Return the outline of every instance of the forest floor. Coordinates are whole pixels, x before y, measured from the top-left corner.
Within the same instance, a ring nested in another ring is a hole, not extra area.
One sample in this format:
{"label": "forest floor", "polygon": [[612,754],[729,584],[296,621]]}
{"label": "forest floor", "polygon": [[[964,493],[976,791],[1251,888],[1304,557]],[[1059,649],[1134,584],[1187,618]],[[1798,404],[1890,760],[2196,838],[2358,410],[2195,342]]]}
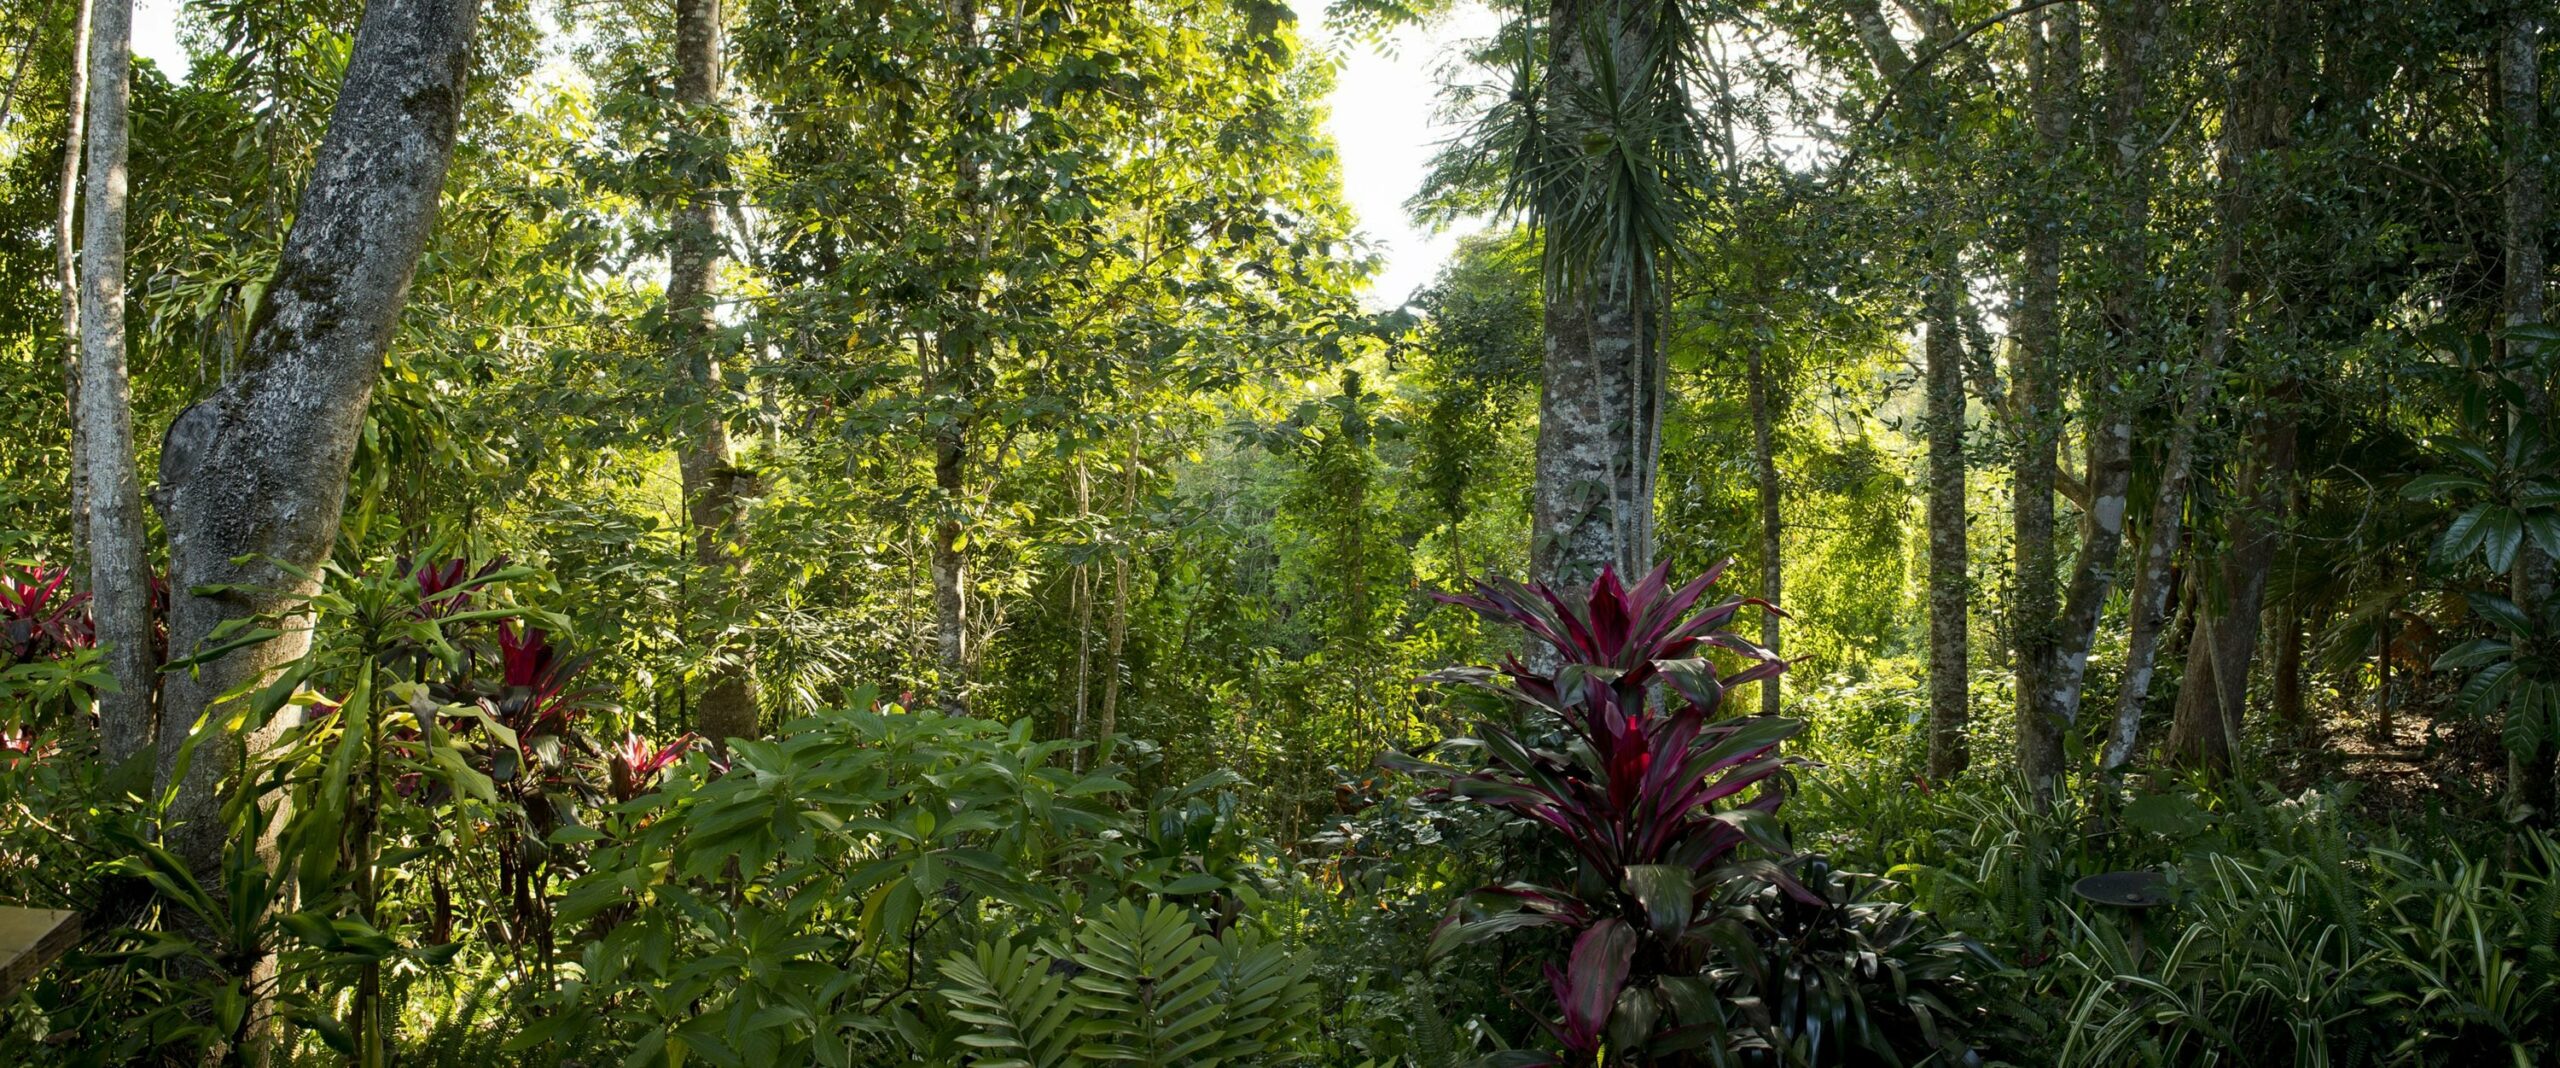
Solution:
{"label": "forest floor", "polygon": [[2485,726],[2448,721],[2426,714],[2428,694],[2400,709],[2387,733],[2378,729],[2369,703],[2343,715],[2326,717],[2313,736],[2296,744],[2283,758],[2289,766],[2288,785],[2301,786],[2323,778],[2353,782],[2359,787],[2356,807],[2387,821],[2422,816],[2431,810],[2473,816],[2495,816],[2495,800],[2506,768],[2497,734]]}

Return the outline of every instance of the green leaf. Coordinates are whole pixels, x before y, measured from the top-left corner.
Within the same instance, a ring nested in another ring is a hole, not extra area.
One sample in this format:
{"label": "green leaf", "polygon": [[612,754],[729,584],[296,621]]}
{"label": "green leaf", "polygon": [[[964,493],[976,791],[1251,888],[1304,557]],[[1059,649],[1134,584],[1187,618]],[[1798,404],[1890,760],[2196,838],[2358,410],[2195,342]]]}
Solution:
{"label": "green leaf", "polygon": [[2453,490],[2486,491],[2487,483],[2480,479],[2466,475],[2447,473],[2429,473],[2412,478],[2403,488],[2402,494],[2405,499],[2417,500],[2432,498]]}
{"label": "green leaf", "polygon": [[1223,888],[1227,881],[1215,875],[1206,873],[1192,873],[1173,880],[1163,887],[1162,892],[1169,896],[1180,896],[1207,893]]}
{"label": "green leaf", "polygon": [[2560,559],[2560,509],[2543,508],[2528,512],[2523,518],[2523,523],[2533,542],[2545,555]]}
{"label": "green leaf", "polygon": [[2470,555],[2480,544],[2486,533],[2479,528],[2490,505],[2475,506],[2457,516],[2439,539],[2434,550],[2435,559],[2443,563],[2456,563]]}
{"label": "green leaf", "polygon": [[2503,506],[2492,506],[2486,511],[2480,525],[2487,565],[2492,571],[2503,573],[2509,569],[2524,532],[2522,521],[2516,512]]}
{"label": "green leaf", "polygon": [[2453,704],[2454,714],[2468,718],[2483,717],[2505,704],[2517,680],[2515,661],[2510,660],[2490,664],[2472,677],[2457,694]]}
{"label": "green leaf", "polygon": [[2529,634],[2533,628],[2526,614],[2515,602],[2497,594],[2480,591],[2466,593],[2465,600],[2474,613],[2511,635]]}
{"label": "green leaf", "polygon": [[2520,675],[2509,673],[2504,677],[2510,681],[2507,713],[2501,734],[2503,743],[2509,754],[2528,757],[2551,736],[2549,717],[2545,710],[2546,696],[2541,684],[2524,679]]}
{"label": "green leaf", "polygon": [[569,845],[595,841],[603,839],[604,835],[593,828],[581,825],[568,825],[555,830],[546,838],[552,845]]}
{"label": "green leaf", "polygon": [[2501,661],[2512,655],[2514,649],[2513,644],[2503,639],[2481,638],[2466,642],[2451,649],[2440,655],[2431,666],[2436,671],[2466,670]]}
{"label": "green leaf", "polygon": [[327,917],[307,911],[284,914],[280,919],[281,924],[304,942],[318,948],[334,948],[338,943],[337,931]]}
{"label": "green leaf", "polygon": [[1624,890],[1646,910],[1649,929],[1661,938],[1677,938],[1689,925],[1694,905],[1695,885],[1692,872],[1685,867],[1670,865],[1629,865],[1625,871]]}

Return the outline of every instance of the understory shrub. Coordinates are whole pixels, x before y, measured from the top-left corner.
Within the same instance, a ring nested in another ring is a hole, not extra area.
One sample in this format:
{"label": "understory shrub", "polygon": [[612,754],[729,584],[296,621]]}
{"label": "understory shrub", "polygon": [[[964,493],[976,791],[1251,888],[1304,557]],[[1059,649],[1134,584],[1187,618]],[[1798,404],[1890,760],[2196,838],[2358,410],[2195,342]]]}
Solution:
{"label": "understory shrub", "polygon": [[1108,767],[1080,773],[1065,766],[1072,743],[1033,740],[1028,726],[888,708],[826,713],[792,722],[772,741],[732,739],[725,770],[703,753],[670,768],[660,788],[615,807],[592,828],[564,828],[554,839],[592,844],[585,871],[567,884],[559,921],[584,942],[543,1017],[511,1044],[520,1049],[739,1066],[892,1062],[1071,1064],[1120,1059],[1167,1064],[1280,1059],[1304,1027],[1311,990],[1303,965],[1237,916],[1261,896],[1253,873],[1220,852],[1216,797],[1231,775],[1168,791],[1131,816],[1117,806],[1129,789]]}
{"label": "understory shrub", "polygon": [[1964,1059],[1962,973],[1977,957],[1960,941],[1935,939],[1901,906],[1866,902],[1819,859],[1795,857],[1773,815],[1785,797],[1781,743],[1802,729],[1792,718],[1723,714],[1729,691],[1778,674],[1786,665],[1771,652],[1724,627],[1750,600],[1697,607],[1722,568],[1675,589],[1660,568],[1629,589],[1607,568],[1581,597],[1495,579],[1480,583],[1472,596],[1446,598],[1529,635],[1552,670],[1512,658],[1499,669],[1455,668],[1436,677],[1497,694],[1521,727],[1488,720],[1451,750],[1482,752],[1482,767],[1437,764],[1390,754],[1389,764],[1446,782],[1434,794],[1493,807],[1539,826],[1570,863],[1562,878],[1542,883],[1515,878],[1471,892],[1433,940],[1435,953],[1515,931],[1539,935],[1552,1013],[1540,1019],[1554,1052],[1515,1051],[1503,1064],[1896,1063],[1938,1055]]}
{"label": "understory shrub", "polygon": [[[2389,829],[2357,826],[2348,790],[2311,790],[2289,796],[2188,780],[2136,789],[2108,818],[2069,793],[2040,811],[2020,787],[1986,776],[1923,791],[1873,768],[1835,767],[1806,771],[1825,814],[1824,842],[1907,883],[1911,901],[1976,935],[2003,970],[1986,974],[1982,993],[2006,1018],[1990,1042],[2006,1062],[2090,1067],[2290,1064],[2323,1068],[2546,1063],[2560,1051],[2560,846],[2536,831],[2411,839]],[[2139,915],[2078,898],[2072,885],[2091,874],[2156,871],[2166,902]],[[1873,800],[1879,819],[1859,825],[1842,816]]]}

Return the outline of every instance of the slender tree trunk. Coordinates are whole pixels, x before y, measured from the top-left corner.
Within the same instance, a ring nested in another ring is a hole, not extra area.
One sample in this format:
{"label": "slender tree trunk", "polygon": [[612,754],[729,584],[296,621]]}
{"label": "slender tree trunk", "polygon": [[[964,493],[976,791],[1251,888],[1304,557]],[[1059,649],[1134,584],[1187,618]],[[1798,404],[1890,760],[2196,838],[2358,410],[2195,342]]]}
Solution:
{"label": "slender tree trunk", "polygon": [[[2146,118],[2150,71],[2158,56],[2166,0],[2112,0],[2099,8],[2101,45],[2107,72],[2107,138],[2114,150],[2111,191],[2115,199],[2111,243],[2116,274],[2103,299],[2102,315],[2107,333],[2105,368],[2139,366],[2158,351],[2146,302],[2151,258],[2148,235],[2152,173]],[[2055,716],[2076,724],[2084,699],[2088,664],[2107,599],[2117,585],[2126,532],[2132,467],[2134,402],[2118,385],[2117,376],[2101,370],[2083,379],[2083,404],[2089,413],[2088,500],[2081,521],[2082,548],[2062,611],[2051,681]],[[2138,607],[2152,591],[2137,588],[2132,598]],[[2165,572],[2150,580],[2165,594]]]}
{"label": "slender tree trunk", "polygon": [[[2212,406],[2221,367],[2233,343],[2235,309],[2251,205],[2244,178],[2252,154],[2272,140],[2277,91],[2277,50],[2297,46],[2282,34],[2262,31],[2245,58],[2226,107],[2219,151],[2216,202],[2218,244],[2202,342],[2183,379],[2129,606],[2130,639],[2113,725],[2103,756],[2104,767],[2114,769],[2131,760],[2137,745],[2140,717],[2154,680],[2171,587],[2171,567],[2178,554],[2189,478],[2194,465],[2198,434]],[[2264,23],[2291,23],[2289,1],[2275,0]]]}
{"label": "slender tree trunk", "polygon": [[[2305,698],[2307,633],[2315,617],[2306,608],[2305,598],[2297,591],[2288,591],[2277,610],[2274,625],[2279,636],[2270,704],[2293,738],[2307,740],[2311,734]],[[2300,523],[2308,514],[2309,494],[2304,479],[2295,478],[2286,489],[2287,516]],[[2285,554],[2290,568],[2299,571],[2301,564],[2299,541]]]}
{"label": "slender tree trunk", "polygon": [[2196,640],[2190,642],[2187,673],[2182,680],[2167,749],[2179,762],[2221,772],[2234,768],[2236,745],[2244,720],[2249,680],[2262,628],[2261,612],[2267,577],[2286,523],[2296,452],[2298,391],[2289,385],[2272,398],[2250,439],[2255,452],[2240,476],[2235,511],[2225,519],[2227,545],[2221,557],[2221,602],[2208,598],[2201,602]]}
{"label": "slender tree trunk", "polygon": [[[313,586],[304,578],[326,559],[336,538],[349,470],[372,389],[434,219],[463,101],[478,0],[372,0],[366,7],[327,132],[237,371],[173,422],[165,442],[156,501],[169,532],[172,576],[171,651],[177,657],[208,650],[215,629],[228,622],[296,613]],[[167,680],[159,752],[163,789],[174,793],[163,823],[170,847],[201,871],[217,866],[226,832],[218,820],[219,788],[286,724],[206,739],[180,778],[176,761],[187,738],[220,695],[260,682],[306,652],[308,629],[289,625],[278,639],[224,653]]]}
{"label": "slender tree trunk", "polygon": [[[2500,52],[2501,120],[2505,142],[2504,314],[2509,327],[2541,324],[2543,319],[2545,264],[2542,240],[2546,226],[2546,167],[2541,126],[2542,101],[2539,80],[2543,5],[2517,2]],[[2560,763],[2560,742],[2546,730],[2528,753],[2510,753],[2508,810],[2515,816],[2545,827],[2551,824],[2560,807],[2555,801],[2555,763]],[[2510,582],[2512,599],[2534,618],[2553,593],[2553,560],[2528,538],[2518,552]],[[2509,416],[2515,424],[2550,424],[2552,403],[2547,384],[2526,379],[2524,401]],[[2508,346],[2540,344],[2510,337]]]}
{"label": "slender tree trunk", "polygon": [[[966,504],[966,438],[956,419],[952,427],[935,435],[933,443],[936,498],[941,510],[934,527],[931,565],[934,588],[938,696],[945,711],[964,714],[967,710],[966,681],[969,661],[967,592],[969,581],[963,514]],[[965,366],[968,359],[959,343],[944,341],[946,366]]]}
{"label": "slender tree trunk", "polygon": [[[1098,726],[1094,741],[1107,744],[1117,730],[1117,716],[1126,670],[1124,660],[1129,616],[1132,557],[1136,544],[1124,538],[1122,543],[1114,548],[1113,601],[1105,652],[1108,670],[1105,676]],[[1137,529],[1135,512],[1138,496],[1140,461],[1140,428],[1133,425],[1123,471],[1123,490],[1119,522],[1132,532]]]}
{"label": "slender tree trunk", "polygon": [[[1768,353],[1765,322],[1757,323],[1745,352],[1753,441],[1753,461],[1758,498],[1761,569],[1760,597],[1772,604],[1783,604],[1783,529],[1781,511],[1781,484],[1774,456],[1774,426],[1779,400]],[[1783,709],[1779,675],[1761,681],[1761,714],[1775,716]],[[1781,649],[1780,620],[1775,612],[1762,612],[1760,643],[1774,653]],[[1766,287],[1756,287],[1759,295],[1765,300]]]}
{"label": "slender tree trunk", "polygon": [[2146,531],[2141,564],[2133,582],[2129,610],[2130,635],[2123,678],[2118,691],[2114,722],[2102,759],[2104,768],[2113,769],[2131,761],[2137,746],[2140,718],[2155,677],[2163,629],[2168,623],[2169,599],[2175,586],[2173,568],[2183,531],[2185,490],[2203,410],[2211,403],[2216,372],[2226,346],[2230,314],[2228,298],[2217,293],[2208,310],[2207,338],[2202,353],[2189,370],[2173,425]]}
{"label": "slender tree trunk", "polygon": [[[1603,262],[1574,280],[1550,271],[1544,305],[1545,345],[1533,499],[1531,561],[1533,578],[1558,587],[1586,582],[1608,565],[1630,576],[1650,569],[1653,554],[1654,490],[1659,463],[1662,378],[1655,327],[1657,316],[1647,265]],[[1554,0],[1550,13],[1549,92],[1559,130],[1604,130],[1610,117],[1588,113],[1582,102],[1605,69],[1590,53],[1592,43],[1603,42],[1621,58],[1646,55],[1651,24],[1644,17],[1611,18],[1597,37],[1581,31],[1596,19],[1609,19],[1592,0]],[[1633,77],[1632,61],[1609,65],[1622,78]]]}
{"label": "slender tree trunk", "polygon": [[1938,255],[1927,299],[1924,346],[1928,464],[1927,478],[1930,711],[1929,776],[1943,781],[1962,772],[1969,765],[1969,595],[1965,441],[1965,399],[1958,310],[1963,283],[1952,245]]}
{"label": "slender tree trunk", "polygon": [[[75,0],[75,20],[65,115],[66,135],[58,182],[55,226],[56,268],[62,303],[63,362],[66,402],[66,422],[71,434],[69,489],[73,560],[65,561],[82,584],[87,582],[89,527],[88,491],[80,411],[82,290],[75,228],[83,153],[89,73],[88,60],[91,32],[91,5],[85,0]],[[105,746],[112,762],[116,757],[115,744]],[[149,745],[147,734],[140,744]]]}
{"label": "slender tree trunk", "polygon": [[80,440],[88,489],[91,608],[107,671],[117,687],[99,699],[102,745],[110,764],[118,764],[150,745],[156,677],[147,535],[135,457],[125,335],[125,241],[131,48],[131,0],[98,0],[93,4],[88,69],[85,212],[82,257]]}
{"label": "slender tree trunk", "polygon": [[[944,711],[965,714],[968,710],[968,681],[974,652],[969,642],[970,610],[966,517],[968,509],[968,449],[981,356],[975,322],[955,324],[946,320],[935,333],[944,388],[952,392],[957,410],[930,436],[936,497],[940,510],[935,526],[931,567],[934,586],[938,698]],[[982,163],[965,148],[957,161],[955,191],[964,216],[978,223],[975,264],[986,264],[994,235],[992,223],[982,215]],[[953,0],[947,8],[952,28],[964,44],[974,47],[979,35],[976,0]],[[975,312],[980,291],[973,283],[963,295],[969,309]]]}
{"label": "slender tree trunk", "polygon": [[2271,700],[2275,713],[2296,737],[2307,736],[2307,727],[2304,695],[2305,615],[2289,597],[2278,609],[2275,623],[2278,641]]}
{"label": "slender tree trunk", "polygon": [[2078,26],[2072,8],[2034,12],[2030,17],[2031,116],[2036,138],[2037,172],[2028,192],[2035,202],[2024,214],[2028,222],[2010,399],[2018,450],[2013,477],[2013,549],[2017,588],[2012,627],[2016,643],[2016,728],[2019,770],[2038,804],[2049,804],[2063,769],[2063,734],[2071,727],[2057,692],[2061,640],[2055,526],[2058,445],[2065,420],[2057,387],[2061,349],[2060,298],[2063,249],[2059,169],[2068,147],[2071,96],[2079,73]]}
{"label": "slender tree trunk", "polygon": [[[1961,314],[1964,291],[1961,232],[1950,225],[1932,239],[1927,289],[1923,297],[1925,416],[1929,456],[1927,478],[1930,687],[1927,775],[1942,780],[1958,775],[1969,765],[1969,589],[1966,514],[1964,351]],[[1845,0],[1843,7],[1853,30],[1879,73],[1900,92],[1925,153],[1947,124],[1947,89],[1932,72],[1918,70],[1874,0]],[[1953,25],[1944,18],[1922,19],[1922,44],[1932,56],[1952,44]],[[1935,169],[1933,160],[1914,165],[1923,172]]]}
{"label": "slender tree trunk", "polygon": [[[745,559],[741,543],[745,478],[737,467],[726,422],[714,311],[722,253],[717,190],[689,187],[674,219],[665,301],[677,360],[690,385],[690,431],[679,451],[679,465],[695,553],[695,577],[688,587],[698,602],[696,617],[715,622],[694,637],[709,658],[696,715],[698,733],[714,741],[759,734],[758,696],[743,650],[723,637],[729,628],[716,624],[730,615],[741,588]],[[728,126],[721,101],[723,20],[721,0],[677,0],[675,7],[676,98],[684,137],[693,143],[692,174],[717,173],[705,156],[724,152]]]}
{"label": "slender tree trunk", "polygon": [[[1075,620],[1076,646],[1075,694],[1068,738],[1080,741],[1088,740],[1092,691],[1091,680],[1093,659],[1092,640],[1095,577],[1093,564],[1086,562],[1077,564],[1072,574],[1071,610]],[[1078,521],[1089,530],[1092,515],[1090,476],[1086,465],[1080,458],[1071,469],[1070,488],[1076,505]],[[1086,764],[1084,753],[1079,752],[1070,759],[1073,766],[1080,769]]]}

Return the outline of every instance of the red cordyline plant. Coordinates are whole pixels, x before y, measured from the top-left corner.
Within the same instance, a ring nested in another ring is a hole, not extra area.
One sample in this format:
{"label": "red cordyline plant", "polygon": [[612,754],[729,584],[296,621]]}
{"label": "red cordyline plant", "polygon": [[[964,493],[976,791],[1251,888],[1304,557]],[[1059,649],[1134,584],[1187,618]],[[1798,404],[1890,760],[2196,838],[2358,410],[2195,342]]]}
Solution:
{"label": "red cordyline plant", "polygon": [[627,733],[623,741],[615,746],[610,756],[611,786],[616,801],[628,801],[638,797],[650,788],[654,780],[664,769],[680,760],[692,747],[695,736],[689,732],[663,746],[655,746],[635,733]]}
{"label": "red cordyline plant", "polygon": [[71,650],[89,648],[95,644],[94,630],[87,610],[88,594],[66,594],[69,569],[37,565],[0,569],[0,666],[54,659]]}
{"label": "red cordyline plant", "polygon": [[536,739],[566,735],[573,716],[583,711],[588,691],[570,689],[569,684],[585,667],[588,658],[564,656],[544,629],[527,624],[501,626],[498,637],[503,694],[495,703],[499,720],[515,733],[529,756]]}
{"label": "red cordyline plant", "polygon": [[512,941],[538,951],[538,959],[549,960],[553,953],[552,904],[545,889],[552,852],[548,835],[573,821],[572,810],[579,798],[592,792],[573,767],[573,752],[594,753],[593,746],[577,728],[579,719],[593,707],[595,691],[570,686],[590,658],[567,655],[541,627],[510,621],[498,629],[500,693],[480,702],[514,738],[514,747],[492,738],[490,774],[502,795],[512,801],[520,814],[511,833],[497,835],[500,890],[510,905],[508,927]]}
{"label": "red cordyline plant", "polygon": [[503,556],[490,560],[474,572],[466,558],[452,558],[439,563],[413,564],[406,556],[397,561],[395,566],[414,580],[420,589],[420,600],[417,612],[420,618],[440,620],[469,609],[480,587],[479,583],[505,568],[509,562]]}
{"label": "red cordyline plant", "polygon": [[[1785,663],[1768,650],[1723,628],[1746,604],[1777,611],[1756,598],[1697,607],[1726,564],[1693,581],[1672,589],[1664,566],[1630,589],[1606,568],[1582,598],[1498,578],[1480,582],[1471,596],[1440,596],[1500,624],[1521,629],[1552,651],[1555,669],[1542,671],[1513,656],[1500,668],[1455,668],[1430,676],[1491,691],[1560,728],[1545,746],[1492,722],[1479,725],[1479,737],[1450,744],[1483,750],[1488,763],[1475,771],[1390,754],[1387,765],[1447,781],[1431,793],[1502,809],[1545,827],[1576,860],[1570,888],[1511,882],[1472,893],[1434,936],[1433,955],[1507,930],[1558,929],[1564,958],[1544,970],[1561,1013],[1546,1024],[1565,1056],[1521,1053],[1510,1064],[1674,1064],[1717,1057],[1726,1043],[1709,968],[1723,940],[1714,935],[1714,892],[1740,874],[1806,894],[1780,867],[1738,853],[1747,841],[1781,853],[1785,846],[1769,817],[1780,802],[1778,744],[1801,729],[1800,720],[1721,714],[1730,689],[1779,674]],[[1703,653],[1718,649],[1740,665],[1727,673]]]}

